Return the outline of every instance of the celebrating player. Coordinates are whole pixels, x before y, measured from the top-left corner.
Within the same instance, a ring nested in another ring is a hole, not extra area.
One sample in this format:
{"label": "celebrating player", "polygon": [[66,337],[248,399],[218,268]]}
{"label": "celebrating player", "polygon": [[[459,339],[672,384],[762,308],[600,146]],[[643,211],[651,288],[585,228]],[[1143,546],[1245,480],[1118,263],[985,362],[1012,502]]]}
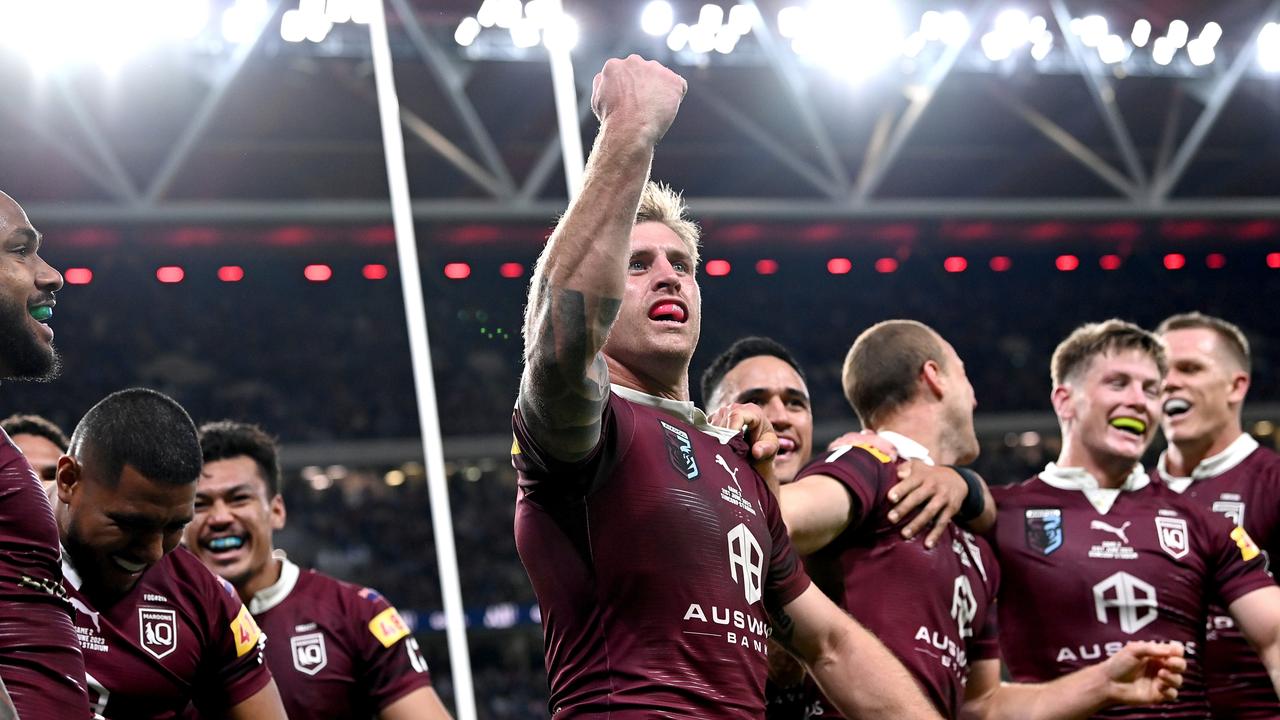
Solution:
{"label": "celebrating player", "polygon": [[[1164,418],[1162,428],[1169,447],[1158,460],[1158,477],[1168,486],[1203,507],[1223,515],[1246,531],[1274,561],[1280,554],[1280,456],[1262,446],[1242,429],[1241,413],[1250,382],[1251,364],[1249,342],[1239,328],[1226,320],[1197,313],[1186,313],[1167,318],[1157,329],[1168,354],[1169,369],[1163,385]],[[1210,704],[1215,718],[1257,719],[1280,717],[1280,699],[1265,667],[1222,605],[1213,605],[1207,642],[1203,655]]]}
{"label": "celebrating player", "polygon": [[813,588],[790,546],[774,498],[753,464],[769,473],[778,440],[756,406],[740,406],[732,417],[749,421],[750,442],[736,430],[714,429],[688,399],[688,365],[699,335],[701,308],[696,278],[697,228],[683,218],[680,198],[646,181],[655,145],[673,121],[686,87],[683,79],[658,64],[633,56],[608,62],[594,81],[593,106],[602,123],[580,193],[559,223],[537,265],[527,309],[525,367],[515,414],[513,461],[520,477],[515,541],[541,605],[552,713],[572,717],[604,713],[617,720],[662,716],[690,718],[759,717],[764,711],[765,642],[771,635],[785,642],[807,665],[838,706],[851,715],[903,718],[936,717],[901,665],[876,640]]}
{"label": "celebrating player", "polygon": [[[63,590],[57,527],[43,488],[20,451],[4,436],[0,441],[0,570],[0,680],[12,698],[11,703],[0,688],[0,716],[16,711],[23,718],[75,718],[87,703],[84,685],[84,664],[71,620],[71,610]],[[52,343],[53,333],[47,324],[53,313],[55,293],[62,287],[62,276],[40,257],[42,237],[33,227],[22,208],[6,194],[0,192],[0,346],[0,378],[47,379],[56,375],[60,365]]]}
{"label": "celebrating player", "polygon": [[289,717],[313,720],[378,717],[382,720],[443,720],[449,717],[431,686],[426,664],[412,635],[396,610],[376,591],[341,582],[312,570],[304,571],[284,557],[273,554],[273,533],[285,525],[286,509],[280,490],[280,471],[275,442],[257,426],[225,420],[201,426],[200,439],[204,465],[196,492],[194,521],[187,527],[186,544],[207,566],[233,585],[271,641],[266,650],[267,663],[280,687]]}
{"label": "celebrating player", "polygon": [[1057,347],[1052,358],[1053,404],[1064,440],[1059,458],[1038,475],[1016,486],[992,489],[1000,508],[994,537],[1003,572],[999,617],[1003,655],[1016,682],[1047,681],[1114,653],[1131,639],[1174,641],[1186,647],[1188,664],[1184,685],[1175,703],[1145,710],[1103,711],[1102,717],[1205,717],[1208,712],[1201,661],[1201,646],[1210,598],[1220,599],[1280,683],[1280,591],[1265,570],[1264,558],[1245,532],[1157,483],[1151,483],[1139,462],[1161,416],[1161,383],[1166,369],[1164,352],[1157,337],[1131,324],[1114,320],[1081,326]]}
{"label": "celebrating player", "polygon": [[[201,455],[195,427],[185,411],[173,400],[152,390],[132,389],[111,394],[90,409],[73,432],[69,452],[58,461],[56,518],[66,556],[64,566],[66,588],[77,611],[75,628],[85,652],[92,716],[101,720],[165,720],[182,717],[192,703],[204,716],[246,720],[285,720],[278,692],[262,659],[264,637],[231,586],[214,575],[178,542],[190,520]],[[48,717],[80,717],[71,713]]]}
{"label": "celebrating player", "polygon": [[0,422],[0,426],[27,459],[36,475],[40,478],[47,492],[54,484],[58,459],[67,450],[68,440],[65,434],[56,424],[38,415],[21,414],[11,416]]}

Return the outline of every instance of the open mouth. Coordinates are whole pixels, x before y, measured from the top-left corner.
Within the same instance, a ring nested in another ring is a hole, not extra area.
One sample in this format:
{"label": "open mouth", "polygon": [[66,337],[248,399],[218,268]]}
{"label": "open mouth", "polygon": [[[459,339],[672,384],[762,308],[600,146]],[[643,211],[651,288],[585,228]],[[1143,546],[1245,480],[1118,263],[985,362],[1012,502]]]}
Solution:
{"label": "open mouth", "polygon": [[1140,419],[1132,417],[1116,417],[1109,422],[1111,426],[1122,431],[1136,436],[1140,436],[1144,435],[1148,427],[1146,422]]}
{"label": "open mouth", "polygon": [[38,322],[44,323],[51,319],[53,315],[53,305],[38,305],[29,307],[29,313],[32,318]]}
{"label": "open mouth", "polygon": [[1189,411],[1192,407],[1191,403],[1185,399],[1181,398],[1171,398],[1165,402],[1163,407],[1165,414],[1172,418],[1183,414]]}
{"label": "open mouth", "polygon": [[247,538],[241,535],[231,535],[212,538],[200,543],[205,550],[214,555],[218,555],[235,551],[240,549],[246,544]]}
{"label": "open mouth", "polygon": [[779,437],[779,448],[777,453],[777,457],[789,456],[797,450],[798,444],[796,441],[791,438],[785,437]]}
{"label": "open mouth", "polygon": [[650,320],[684,323],[687,319],[687,311],[683,305],[674,301],[660,301],[652,306],[648,315]]}

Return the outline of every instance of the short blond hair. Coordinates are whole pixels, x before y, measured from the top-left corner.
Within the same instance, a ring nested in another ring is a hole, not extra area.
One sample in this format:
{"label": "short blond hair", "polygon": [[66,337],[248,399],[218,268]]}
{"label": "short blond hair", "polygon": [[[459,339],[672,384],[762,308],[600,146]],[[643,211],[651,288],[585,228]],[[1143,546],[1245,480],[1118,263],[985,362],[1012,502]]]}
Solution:
{"label": "short blond hair", "polygon": [[847,353],[842,372],[842,382],[846,398],[853,408],[864,428],[873,429],[890,415],[914,400],[919,392],[919,375],[926,362],[933,361],[946,370],[947,358],[939,335],[929,326],[914,320],[896,319],[877,323],[861,333]]}
{"label": "short blond hair", "polygon": [[1076,380],[1085,373],[1095,357],[1111,353],[1133,350],[1146,354],[1155,362],[1162,377],[1167,373],[1167,359],[1162,342],[1153,334],[1132,323],[1113,318],[1102,322],[1085,324],[1077,328],[1056,347],[1051,360],[1051,379],[1054,387],[1060,387]]}
{"label": "short blond hair", "polygon": [[1224,319],[1194,311],[1173,315],[1162,321],[1155,331],[1157,335],[1163,336],[1171,331],[1185,329],[1205,329],[1215,332],[1245,373],[1251,373],[1251,354],[1249,342],[1244,332],[1236,325]]}
{"label": "short blond hair", "polygon": [[642,193],[636,215],[635,223],[652,222],[662,223],[674,232],[688,247],[693,264],[697,266],[699,259],[700,228],[687,217],[688,208],[681,194],[673,190],[668,184],[652,181],[647,181]]}

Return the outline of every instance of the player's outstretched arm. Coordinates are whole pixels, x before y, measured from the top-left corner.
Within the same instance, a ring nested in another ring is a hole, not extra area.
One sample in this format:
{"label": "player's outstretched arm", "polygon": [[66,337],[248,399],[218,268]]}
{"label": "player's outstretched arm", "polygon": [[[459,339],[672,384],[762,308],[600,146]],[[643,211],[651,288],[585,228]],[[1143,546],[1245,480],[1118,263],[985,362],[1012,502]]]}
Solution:
{"label": "player's outstretched arm", "polygon": [[826,475],[809,475],[781,487],[779,498],[779,505],[789,538],[798,553],[808,555],[828,545],[848,527],[852,519],[852,501],[849,492],[839,480]]}
{"label": "player's outstretched arm", "polygon": [[271,680],[261,690],[228,710],[227,717],[231,720],[288,720],[275,681]]}
{"label": "player's outstretched arm", "polygon": [[813,584],[804,593],[783,608],[782,616],[774,619],[774,637],[804,663],[827,697],[846,718],[893,718],[897,720],[940,720],[940,716],[927,700],[910,674],[878,639],[836,606]]}
{"label": "player's outstretched arm", "polygon": [[1228,612],[1235,620],[1242,633],[1258,653],[1268,672],[1276,692],[1280,696],[1280,587],[1271,586],[1249,592],[1228,605]]}
{"label": "player's outstretched arm", "polygon": [[429,687],[421,687],[403,696],[381,710],[378,716],[378,720],[451,720],[451,717],[435,691]]}
{"label": "player's outstretched arm", "polygon": [[1107,660],[1046,683],[1032,684],[1001,683],[999,659],[980,660],[970,666],[966,691],[966,701],[960,712],[962,720],[1074,720],[1086,718],[1111,705],[1149,705],[1175,700],[1183,679],[1182,674],[1186,667],[1182,646],[1171,643],[1131,642]]}
{"label": "player's outstretched arm", "polygon": [[601,352],[622,300],[630,258],[630,235],[656,144],[673,121],[687,86],[683,79],[660,64],[632,55],[624,60],[610,59],[594,80],[592,106],[602,125],[586,167],[583,189],[560,220],[538,262],[531,285],[525,320],[525,369],[520,388],[519,409],[530,432],[549,453],[560,460],[576,460],[588,454],[598,441],[602,413],[609,394],[608,370]]}
{"label": "player's outstretched arm", "polygon": [[19,717],[15,707],[2,681],[0,681],[0,720],[18,720]]}

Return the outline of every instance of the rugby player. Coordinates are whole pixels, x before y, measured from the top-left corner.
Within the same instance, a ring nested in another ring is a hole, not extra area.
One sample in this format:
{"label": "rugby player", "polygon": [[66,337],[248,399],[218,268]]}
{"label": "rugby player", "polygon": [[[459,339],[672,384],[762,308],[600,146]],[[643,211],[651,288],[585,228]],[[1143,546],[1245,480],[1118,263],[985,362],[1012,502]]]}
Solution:
{"label": "rugby player", "polygon": [[688,373],[701,322],[695,226],[683,218],[683,203],[673,193],[646,182],[655,146],[672,123],[686,88],[684,80],[657,63],[634,56],[608,61],[594,82],[592,105],[602,123],[579,194],[562,218],[537,264],[525,314],[525,367],[513,420],[512,460],[520,478],[515,525],[517,548],[538,597],[543,619],[551,714],[566,717],[607,715],[615,720],[664,716],[696,719],[763,716],[767,638],[776,637],[804,661],[837,706],[850,715],[902,718],[937,717],[903,668],[879,642],[831,603],[808,579],[789,543],[769,486],[777,438],[756,406],[737,406],[730,418],[738,429],[713,428],[688,399]]}
{"label": "rugby player", "polygon": [[[58,462],[56,516],[63,545],[65,584],[76,612],[76,632],[84,651],[92,715],[99,720],[165,720],[184,717],[192,704],[203,716],[247,720],[284,720],[286,716],[275,685],[263,660],[265,638],[232,587],[209,571],[179,543],[190,518],[202,458],[195,427],[186,412],[170,398],[152,390],[130,389],[108,395],[87,412],[73,432],[68,453]],[[74,713],[40,717],[83,717]]]}
{"label": "rugby player", "polygon": [[47,491],[54,486],[58,459],[67,450],[68,440],[64,432],[54,423],[39,415],[17,414],[0,421],[0,426],[27,459]]}
{"label": "rugby player", "polygon": [[316,720],[377,717],[381,720],[444,720],[449,717],[431,685],[427,666],[407,625],[389,601],[374,590],[342,582],[310,569],[304,570],[274,550],[273,533],[285,526],[286,508],[280,490],[280,469],[275,441],[256,425],[227,421],[204,424],[199,431],[204,464],[196,491],[194,520],[186,529],[186,544],[206,566],[231,583],[270,640],[265,657],[280,690],[289,717]]}
{"label": "rugby player", "polygon": [[1161,385],[1166,369],[1164,350],[1155,336],[1129,323],[1113,320],[1080,326],[1056,348],[1052,360],[1052,402],[1064,439],[1058,460],[1036,476],[1015,486],[992,488],[999,508],[994,540],[1004,576],[999,605],[1002,654],[1015,682],[1048,681],[1118,652],[1129,639],[1179,642],[1186,648],[1187,668],[1177,702],[1157,707],[1105,710],[1099,717],[1152,718],[1202,718],[1208,715],[1201,655],[1209,602],[1217,598],[1254,645],[1276,682],[1280,682],[1280,590],[1266,571],[1263,555],[1243,530],[1235,531],[1230,522],[1151,480],[1139,463],[1161,419]]}
{"label": "rugby player", "polygon": [[[1241,412],[1250,383],[1251,361],[1249,342],[1240,328],[1223,319],[1194,312],[1167,317],[1155,330],[1164,342],[1169,368],[1163,386],[1164,418],[1161,425],[1168,447],[1158,460],[1156,476],[1169,487],[1205,508],[1221,514],[1244,529],[1274,563],[1280,553],[1280,455],[1262,446],[1243,430]],[[1210,624],[1203,656],[1211,708],[1215,718],[1257,720],[1280,717],[1280,701],[1266,668],[1221,604],[1211,608]]]}

